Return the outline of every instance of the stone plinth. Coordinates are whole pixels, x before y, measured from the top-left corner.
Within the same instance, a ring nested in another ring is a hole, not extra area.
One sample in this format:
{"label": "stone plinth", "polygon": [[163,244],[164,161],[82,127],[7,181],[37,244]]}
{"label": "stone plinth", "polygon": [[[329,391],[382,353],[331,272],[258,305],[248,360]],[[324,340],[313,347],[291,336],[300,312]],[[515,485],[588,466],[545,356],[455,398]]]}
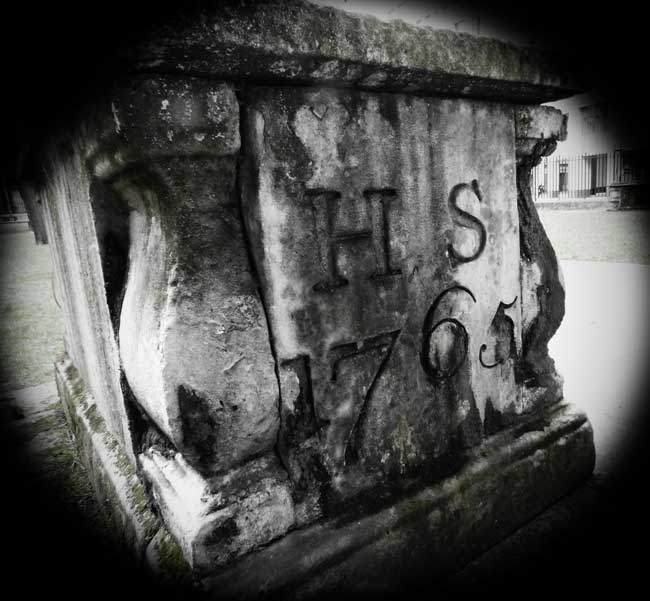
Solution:
{"label": "stone plinth", "polygon": [[[392,24],[293,2],[235,4],[164,24],[126,54],[124,76],[44,151],[45,183],[40,190],[65,318],[67,355],[57,371],[63,397],[80,385],[134,477],[146,486],[147,525],[139,522],[126,494],[110,494],[139,548],[173,544],[208,591],[253,595],[263,591],[307,593],[370,583],[390,588],[387,565],[407,579],[410,567],[434,563],[439,574],[486,548],[591,474],[594,460],[592,433],[586,417],[563,401],[562,382],[546,349],[565,312],[560,270],[530,197],[530,169],[566,135],[565,117],[536,103],[573,94],[578,85],[547,56],[493,40]],[[69,401],[71,421],[81,445],[103,481],[116,482],[102,437],[82,432],[94,422]]]}

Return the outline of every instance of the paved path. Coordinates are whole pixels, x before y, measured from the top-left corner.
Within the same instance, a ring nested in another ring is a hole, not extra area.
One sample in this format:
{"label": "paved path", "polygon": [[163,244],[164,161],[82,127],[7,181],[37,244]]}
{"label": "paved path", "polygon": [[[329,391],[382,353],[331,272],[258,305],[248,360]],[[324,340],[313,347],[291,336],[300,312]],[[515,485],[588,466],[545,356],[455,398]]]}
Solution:
{"label": "paved path", "polygon": [[566,316],[556,335],[551,341],[549,349],[565,379],[565,397],[585,410],[593,426],[597,453],[596,471],[605,474],[612,474],[628,436],[637,432],[645,422],[641,420],[646,406],[647,381],[650,353],[650,266],[629,264],[574,261],[561,261],[566,285]]}

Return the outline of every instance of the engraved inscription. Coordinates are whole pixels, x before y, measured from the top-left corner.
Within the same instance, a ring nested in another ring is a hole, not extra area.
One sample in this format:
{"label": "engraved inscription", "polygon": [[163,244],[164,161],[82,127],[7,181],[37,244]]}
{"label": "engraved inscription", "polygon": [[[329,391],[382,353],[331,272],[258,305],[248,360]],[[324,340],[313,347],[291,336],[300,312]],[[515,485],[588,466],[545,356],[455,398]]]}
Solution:
{"label": "engraved inscription", "polygon": [[500,302],[499,306],[492,321],[490,329],[494,334],[495,338],[494,355],[494,360],[491,364],[484,361],[483,355],[488,348],[486,344],[481,345],[479,353],[479,360],[482,366],[488,369],[491,369],[503,363],[507,360],[516,356],[515,327],[513,320],[504,312],[514,306],[517,300],[517,296],[513,301],[507,304]]}
{"label": "engraved inscription", "polygon": [[[476,298],[468,288],[456,284],[442,292],[434,301],[425,318],[423,329],[421,356],[421,364],[425,372],[435,381],[443,380],[455,375],[466,359],[469,342],[468,334],[464,325],[454,317],[438,318],[438,308],[447,295],[453,293],[465,293],[476,303]],[[479,361],[482,367],[491,369],[516,356],[515,325],[512,319],[505,312],[514,306],[518,297],[509,303],[500,302],[490,326],[495,339],[493,352],[494,360],[488,363],[484,357],[489,345],[481,344],[479,351]]]}
{"label": "engraved inscription", "polygon": [[401,270],[391,264],[390,235],[390,207],[396,198],[396,191],[392,189],[380,189],[378,190],[368,190],[364,192],[364,196],[369,203],[371,208],[372,228],[372,237],[377,263],[377,271],[372,275],[372,279],[380,279],[401,274]]}
{"label": "engraved inscription", "polygon": [[435,381],[446,379],[455,375],[467,357],[468,343],[468,336],[467,331],[463,324],[456,318],[447,317],[440,319],[438,313],[438,308],[445,297],[450,294],[466,294],[476,303],[476,298],[470,290],[464,286],[456,285],[445,290],[435,299],[425,318],[423,329],[423,336],[421,354],[421,364],[425,372]]}
{"label": "engraved inscription", "polygon": [[[365,418],[377,383],[381,377],[401,330],[396,330],[363,340],[359,343],[348,343],[330,348],[331,362],[330,382],[341,387],[341,403],[348,408],[339,415],[343,423],[343,439],[344,462],[348,464],[358,459],[358,449],[361,442]],[[341,374],[345,372],[345,382]]]}
{"label": "engraved inscription", "polygon": [[[242,210],[271,330],[280,392],[280,425],[276,449],[296,488],[306,492],[299,503],[294,496],[296,515],[308,516],[320,502],[323,515],[356,498],[433,465],[482,440],[487,398],[495,411],[505,412],[523,407],[510,352],[523,350],[519,301],[494,320],[500,301],[509,302],[522,293],[511,107],[482,100],[423,98],[330,88],[249,86],[245,91],[244,133],[250,150],[243,163]],[[514,342],[511,346],[508,319],[514,323]]]}
{"label": "engraved inscription", "polygon": [[356,356],[364,354],[375,349],[380,349],[382,353],[386,353],[394,344],[400,330],[390,332],[369,338],[358,344],[354,342],[335,346],[330,349],[330,353],[334,358],[332,364],[331,377],[331,381],[336,382],[339,374],[341,362]]}
{"label": "engraved inscription", "polygon": [[458,201],[462,193],[469,193],[473,195],[481,202],[483,198],[477,180],[472,180],[471,184],[463,183],[458,184],[453,187],[449,195],[448,204],[451,215],[455,224],[464,228],[472,230],[476,233],[478,239],[474,250],[468,254],[465,254],[460,250],[455,247],[453,243],[449,243],[448,248],[448,253],[453,264],[466,263],[476,260],[482,253],[485,247],[487,238],[485,225],[478,218],[462,209],[458,205]]}
{"label": "engraved inscription", "polygon": [[342,195],[338,191],[321,189],[307,190],[305,194],[312,204],[321,268],[326,277],[314,285],[313,289],[317,292],[332,292],[350,283],[339,270],[338,259],[342,246],[366,242],[372,245],[375,257],[376,266],[374,271],[368,274],[370,280],[380,280],[400,275],[402,271],[393,265],[390,246],[390,224],[391,206],[396,198],[395,189],[370,189],[363,192],[364,207],[360,207],[365,227],[353,230],[343,229],[337,225],[337,217],[342,209]]}
{"label": "engraved inscription", "polygon": [[[337,243],[351,239],[350,234],[335,234],[333,230],[332,217],[335,205],[339,203],[341,196],[339,192],[327,190],[307,190],[306,195],[311,201],[313,209],[320,261],[322,271],[327,274],[327,278],[314,285],[314,291],[329,292],[349,284],[348,280],[338,273],[336,257],[337,253]],[[362,231],[351,237],[364,238],[370,237],[370,233]]]}

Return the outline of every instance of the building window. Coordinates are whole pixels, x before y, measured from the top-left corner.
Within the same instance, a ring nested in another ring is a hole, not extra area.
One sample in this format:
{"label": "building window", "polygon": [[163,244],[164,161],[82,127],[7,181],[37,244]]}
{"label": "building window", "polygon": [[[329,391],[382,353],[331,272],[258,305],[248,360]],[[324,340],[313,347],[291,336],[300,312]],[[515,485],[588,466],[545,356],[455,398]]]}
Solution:
{"label": "building window", "polygon": [[581,107],[580,109],[582,128],[582,134],[595,134],[606,130],[608,115],[608,108],[606,104],[602,103],[589,106]]}
{"label": "building window", "polygon": [[566,192],[568,189],[568,162],[560,162],[559,167],[559,179],[558,186],[559,192]]}

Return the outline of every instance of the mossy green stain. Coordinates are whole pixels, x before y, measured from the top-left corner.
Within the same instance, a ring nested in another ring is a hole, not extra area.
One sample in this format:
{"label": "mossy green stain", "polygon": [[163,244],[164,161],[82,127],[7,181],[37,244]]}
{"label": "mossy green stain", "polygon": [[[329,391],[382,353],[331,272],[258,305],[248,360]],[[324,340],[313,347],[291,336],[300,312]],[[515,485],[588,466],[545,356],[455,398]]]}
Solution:
{"label": "mossy green stain", "polygon": [[180,547],[168,532],[165,531],[163,535],[158,538],[158,551],[161,565],[166,573],[174,574],[183,579],[191,579],[191,570],[184,558],[182,551]]}
{"label": "mossy green stain", "polygon": [[64,426],[63,418],[54,412],[39,418],[29,426],[29,431],[33,438],[34,437],[44,432],[52,430],[59,429]]}
{"label": "mossy green stain", "polygon": [[147,538],[152,538],[160,525],[159,521],[151,509],[148,497],[143,485],[137,480],[131,483],[129,497],[136,519],[140,522]]}
{"label": "mossy green stain", "polygon": [[84,414],[88,422],[91,429],[94,433],[101,434],[106,432],[106,426],[104,418],[100,414],[98,410],[96,405],[92,405],[85,410]]}

